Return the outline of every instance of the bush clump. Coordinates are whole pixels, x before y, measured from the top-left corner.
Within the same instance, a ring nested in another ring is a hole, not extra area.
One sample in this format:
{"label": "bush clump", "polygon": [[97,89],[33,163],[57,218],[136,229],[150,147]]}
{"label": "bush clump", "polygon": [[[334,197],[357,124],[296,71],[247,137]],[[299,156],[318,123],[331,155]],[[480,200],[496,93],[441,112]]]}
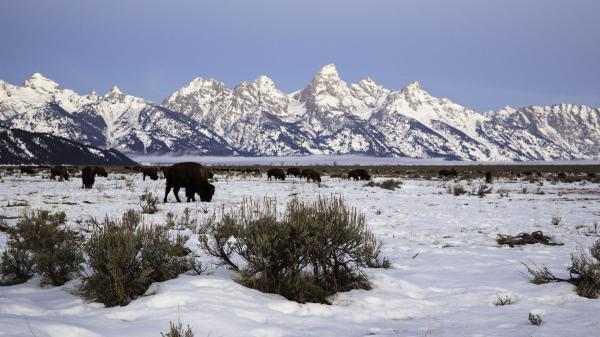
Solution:
{"label": "bush clump", "polygon": [[498,234],[497,243],[500,245],[507,245],[511,247],[524,245],[529,244],[540,244],[553,246],[558,245],[562,245],[562,243],[558,243],[554,241],[552,237],[546,235],[541,231],[537,231],[530,233],[521,233],[515,236]]}
{"label": "bush clump", "polygon": [[155,196],[149,190],[145,190],[143,194],[141,195],[139,199],[140,201],[140,205],[142,209],[142,213],[147,214],[153,214],[157,212],[158,210],[158,203],[159,199]]}
{"label": "bush clump", "polygon": [[485,197],[485,195],[492,193],[492,187],[484,184],[482,184],[476,189],[478,190],[474,190],[472,194],[475,195],[479,196],[481,198]]}
{"label": "bush clump", "polygon": [[132,300],[144,294],[152,282],[159,282],[174,278],[179,274],[191,268],[186,250],[182,250],[182,244],[170,238],[167,231],[161,227],[131,226],[123,222],[115,221],[106,218],[92,233],[84,248],[91,274],[83,276],[80,292],[83,297],[90,300],[100,302],[109,307],[128,304]]}
{"label": "bush clump", "polygon": [[398,188],[399,189],[402,183],[401,181],[393,179],[388,179],[381,182],[377,182],[371,181],[363,186],[370,187],[378,187],[389,190],[394,190]]}
{"label": "bush clump", "polygon": [[[278,219],[274,201],[265,200],[262,204],[246,201],[237,209],[227,214],[221,214],[220,220],[215,217],[203,226],[205,235],[200,237],[201,247],[209,254],[218,258],[220,263],[240,272],[239,283],[263,292],[279,294],[287,298],[301,303],[308,302],[329,303],[328,298],[338,292],[356,289],[370,289],[369,281],[360,267],[389,267],[389,261],[380,258],[382,245],[366,227],[364,215],[357,213],[355,209],[349,209],[341,198],[328,199],[321,198],[313,203],[302,202],[297,199],[290,200],[282,217]],[[234,262],[233,255],[243,260],[243,265]]]}
{"label": "bush clump", "polygon": [[170,322],[170,327],[168,332],[164,333],[161,332],[161,337],[194,337],[193,331],[192,330],[188,324],[187,329],[183,329],[183,324],[179,322],[179,323],[176,324],[172,322]]}
{"label": "bush clump", "polygon": [[0,264],[3,276],[4,283],[15,284],[25,282],[35,273],[39,273],[42,277],[42,284],[50,284],[56,286],[62,285],[73,278],[80,271],[83,258],[81,247],[84,238],[80,233],[65,227],[66,216],[64,212],[52,213],[42,210],[35,212],[26,212],[16,226],[9,228],[7,232],[8,236],[7,248],[3,254]]}
{"label": "bush clump", "polygon": [[456,185],[448,187],[448,192],[449,194],[453,194],[455,196],[459,196],[467,193],[467,191],[462,185],[458,184],[456,184]]}
{"label": "bush clump", "polygon": [[192,231],[196,231],[198,222],[197,217],[192,217],[190,209],[186,207],[183,211],[183,214],[180,216],[175,215],[174,213],[170,211],[166,213],[165,220],[165,227],[168,229],[172,229],[183,230],[188,229]]}
{"label": "bush clump", "polygon": [[567,269],[569,273],[569,278],[561,278],[557,277],[546,267],[540,268],[533,268],[524,264],[528,271],[533,277],[531,282],[535,284],[543,284],[551,282],[567,282],[572,284],[576,287],[576,291],[578,295],[589,298],[600,298],[600,239],[589,249],[589,254],[583,253],[571,254],[571,266]]}

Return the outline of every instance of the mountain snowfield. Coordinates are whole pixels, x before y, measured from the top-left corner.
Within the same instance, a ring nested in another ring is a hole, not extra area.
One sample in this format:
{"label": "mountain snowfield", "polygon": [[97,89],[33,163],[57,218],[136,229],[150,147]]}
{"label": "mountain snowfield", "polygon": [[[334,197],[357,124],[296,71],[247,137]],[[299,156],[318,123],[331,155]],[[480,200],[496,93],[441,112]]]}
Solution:
{"label": "mountain snowfield", "polygon": [[507,107],[497,111],[480,113],[444,98],[433,97],[415,81],[400,90],[388,90],[369,78],[350,85],[341,79],[334,65],[325,65],[304,89],[288,94],[280,91],[269,77],[261,76],[252,82],[244,82],[233,88],[213,79],[196,78],[187,85],[168,96],[160,105],[124,93],[115,86],[103,96],[94,92],[82,96],[36,73],[19,86],[0,81],[0,122],[6,127],[48,133],[104,148],[113,147],[126,153],[141,154],[261,155],[276,156],[318,154],[363,154],[379,156],[399,156],[417,158],[442,158],[464,160],[515,160],[600,159],[600,109],[579,105],[566,104],[517,108]]}

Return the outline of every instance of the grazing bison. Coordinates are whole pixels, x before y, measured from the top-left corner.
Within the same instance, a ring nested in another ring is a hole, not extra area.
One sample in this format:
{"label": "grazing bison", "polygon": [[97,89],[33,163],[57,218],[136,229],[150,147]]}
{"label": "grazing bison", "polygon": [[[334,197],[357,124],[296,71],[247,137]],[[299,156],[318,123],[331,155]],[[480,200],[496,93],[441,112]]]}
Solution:
{"label": "grazing bison", "polygon": [[308,182],[312,180],[314,182],[321,182],[321,178],[320,173],[313,169],[304,169],[303,171],[302,169],[301,175],[302,177],[307,179],[307,183]]}
{"label": "grazing bison", "polygon": [[23,174],[34,175],[35,173],[35,169],[33,167],[29,166],[21,166],[20,168],[20,172],[21,176]]}
{"label": "grazing bison", "polygon": [[272,168],[268,170],[267,171],[268,180],[272,180],[273,176],[277,181],[277,179],[281,180],[285,180],[285,174],[283,170],[278,168]]}
{"label": "grazing bison", "polygon": [[82,175],[81,173],[82,181],[82,188],[86,189],[90,189],[92,188],[95,181],[95,177],[96,173],[94,168],[89,166],[87,166],[82,169]]}
{"label": "grazing bison", "polygon": [[446,178],[452,177],[456,178],[457,176],[457,171],[453,168],[449,170],[447,169],[442,169],[438,171],[438,173],[439,177]]}
{"label": "grazing bison", "polygon": [[301,170],[297,167],[292,167],[287,169],[287,174],[288,176],[301,177]]}
{"label": "grazing bison", "polygon": [[56,176],[58,176],[65,180],[69,180],[69,174],[66,167],[62,166],[55,166],[50,169],[50,175],[52,180],[55,180]]}
{"label": "grazing bison", "polygon": [[166,203],[169,192],[172,188],[177,201],[177,202],[181,202],[178,193],[181,187],[186,188],[186,196],[188,201],[195,201],[194,195],[197,193],[202,201],[210,202],[216,188],[208,182],[209,176],[209,170],[197,163],[189,162],[185,162],[172,165],[165,171],[166,184],[164,202]]}
{"label": "grazing bison", "polygon": [[94,167],[95,174],[98,176],[105,177],[109,176],[108,175],[106,171],[103,167],[95,166],[97,167]]}
{"label": "grazing bison", "polygon": [[158,171],[156,167],[143,167],[140,169],[140,173],[141,171],[143,175],[143,180],[145,181],[146,176],[148,176],[153,180],[157,180],[158,178]]}
{"label": "grazing bison", "polygon": [[356,170],[349,171],[348,174],[348,179],[357,180],[369,180],[371,179],[371,175],[369,173],[366,169],[354,169]]}

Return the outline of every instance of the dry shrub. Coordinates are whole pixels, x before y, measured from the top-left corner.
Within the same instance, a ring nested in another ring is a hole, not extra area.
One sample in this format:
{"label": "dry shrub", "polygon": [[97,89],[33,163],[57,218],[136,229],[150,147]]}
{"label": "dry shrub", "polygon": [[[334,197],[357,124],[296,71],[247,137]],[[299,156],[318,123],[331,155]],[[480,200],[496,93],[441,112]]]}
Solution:
{"label": "dry shrub", "polygon": [[546,267],[541,268],[533,267],[524,264],[528,271],[533,277],[530,281],[535,284],[543,284],[551,282],[567,282],[575,285],[577,294],[584,297],[591,298],[600,298],[600,239],[589,249],[589,255],[584,252],[571,255],[571,266],[567,269],[569,273],[569,278],[561,278],[557,277]]}
{"label": "dry shrub", "polygon": [[553,246],[558,245],[562,245],[562,243],[558,243],[554,241],[552,237],[546,235],[541,231],[537,231],[530,233],[521,233],[515,236],[498,234],[497,243],[500,245],[508,245],[511,247],[524,245],[529,244],[540,244]]}
{"label": "dry shrub", "polygon": [[172,322],[170,322],[170,327],[168,332],[164,333],[161,332],[161,337],[194,337],[194,336],[193,332],[188,324],[187,328],[184,331],[183,324],[179,322],[176,324]]}
{"label": "dry shrub", "polygon": [[364,185],[366,187],[378,187],[389,190],[394,190],[400,187],[402,183],[401,181],[393,179],[388,179],[381,182],[377,182],[371,181]]}
{"label": "dry shrub", "polygon": [[197,228],[197,218],[191,216],[191,210],[187,207],[183,210],[183,214],[180,216],[175,215],[173,212],[169,211],[166,213],[165,220],[165,227],[168,229],[174,229],[181,230],[188,229],[194,232]]}
{"label": "dry shrub", "polygon": [[144,294],[152,282],[159,282],[174,278],[179,274],[190,268],[190,260],[182,251],[182,244],[172,240],[165,229],[161,227],[148,227],[144,226],[130,227],[121,222],[107,219],[94,230],[84,248],[88,261],[91,274],[84,275],[80,291],[81,295],[87,299],[103,303],[107,306],[126,305],[132,300]]}
{"label": "dry shrub", "polygon": [[485,195],[492,193],[493,188],[484,184],[480,184],[476,191],[472,191],[474,192],[471,194],[479,196],[481,198],[485,197]]}
{"label": "dry shrub", "polygon": [[459,196],[467,193],[467,191],[463,186],[459,184],[455,184],[454,186],[449,186],[448,188],[448,192],[449,194],[453,194],[455,196]]}
{"label": "dry shrub", "polygon": [[3,277],[7,283],[22,283],[31,277],[34,272],[42,275],[42,284],[50,284],[56,286],[62,285],[73,278],[81,269],[80,265],[83,261],[81,246],[84,237],[75,231],[65,227],[66,216],[64,212],[54,213],[47,211],[40,210],[36,212],[25,212],[15,227],[9,227],[8,234],[7,250],[3,253],[1,264]]}
{"label": "dry shrub", "polygon": [[140,199],[140,205],[142,209],[142,213],[149,214],[153,214],[157,212],[158,210],[158,204],[159,200],[155,195],[154,197],[153,193],[146,189],[139,199]]}
{"label": "dry shrub", "polygon": [[[308,302],[328,303],[328,298],[338,292],[356,289],[370,289],[369,282],[361,267],[380,267],[389,266],[389,261],[380,258],[381,244],[366,227],[364,215],[357,213],[355,209],[349,209],[341,198],[332,197],[331,199],[321,198],[314,202],[303,202],[293,198],[289,203],[283,216],[278,219],[274,200],[266,200],[262,203],[254,203],[246,200],[239,208],[227,214],[222,213],[219,220],[215,217],[203,227],[205,235],[200,237],[201,247],[209,254],[218,258],[220,263],[240,272],[239,282],[244,285],[268,293],[277,293],[291,300],[303,303]],[[234,262],[233,255],[244,261],[241,265]]]}

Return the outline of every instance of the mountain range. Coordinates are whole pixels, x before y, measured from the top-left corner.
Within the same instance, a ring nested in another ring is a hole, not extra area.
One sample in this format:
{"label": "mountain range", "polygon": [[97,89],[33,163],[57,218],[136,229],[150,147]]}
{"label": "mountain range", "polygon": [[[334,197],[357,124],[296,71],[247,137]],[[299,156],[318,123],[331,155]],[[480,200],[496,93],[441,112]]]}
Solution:
{"label": "mountain range", "polygon": [[101,148],[114,148],[124,153],[145,154],[175,154],[267,156],[358,153],[379,156],[402,156],[416,158],[443,158],[459,160],[515,160],[600,159],[600,109],[582,105],[564,104],[516,108],[508,107],[496,111],[478,112],[444,98],[433,97],[415,81],[400,90],[386,89],[369,78],[350,84],[341,79],[334,65],[325,65],[305,88],[289,94],[279,90],[270,78],[262,76],[251,82],[244,82],[231,89],[217,80],[198,77],[166,98],[159,104],[126,94],[115,86],[103,96],[93,92],[82,96],[37,73],[19,86],[0,81],[0,122],[4,127],[51,134]]}

